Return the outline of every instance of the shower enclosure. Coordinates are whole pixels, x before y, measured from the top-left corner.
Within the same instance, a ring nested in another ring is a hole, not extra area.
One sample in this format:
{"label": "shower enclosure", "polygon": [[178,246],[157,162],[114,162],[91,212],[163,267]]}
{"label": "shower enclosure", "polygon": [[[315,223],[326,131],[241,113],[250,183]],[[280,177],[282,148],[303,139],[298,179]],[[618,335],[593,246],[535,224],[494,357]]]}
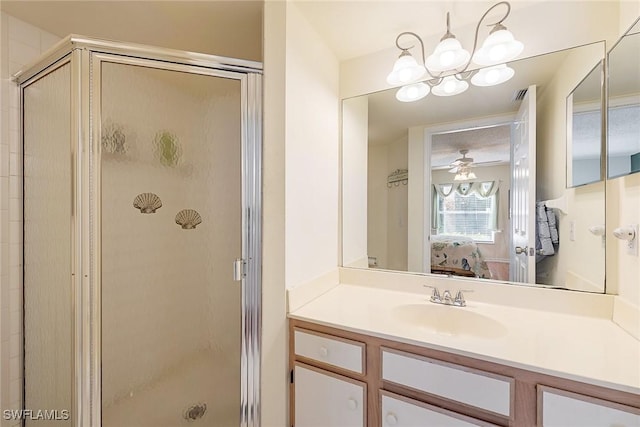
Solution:
{"label": "shower enclosure", "polygon": [[15,76],[21,90],[23,158],[24,374],[24,408],[33,412],[24,425],[132,427],[198,425],[229,427],[259,425],[259,380],[261,181],[261,64],[243,60],[70,36],[46,53],[40,61]]}

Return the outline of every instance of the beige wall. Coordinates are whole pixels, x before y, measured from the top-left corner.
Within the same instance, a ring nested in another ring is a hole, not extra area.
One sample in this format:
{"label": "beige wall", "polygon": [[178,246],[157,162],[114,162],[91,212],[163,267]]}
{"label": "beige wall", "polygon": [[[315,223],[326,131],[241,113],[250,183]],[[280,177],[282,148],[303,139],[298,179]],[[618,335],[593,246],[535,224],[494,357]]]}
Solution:
{"label": "beige wall", "polygon": [[262,283],[262,306],[261,423],[267,427],[277,427],[287,425],[288,390],[287,367],[288,348],[286,320],[285,273],[285,245],[283,237],[285,233],[285,96],[285,51],[282,47],[286,45],[286,2],[265,2],[263,29],[264,79],[263,190],[263,258]]}
{"label": "beige wall", "polygon": [[368,99],[363,97],[344,100],[342,104],[342,227],[342,266],[368,267],[367,244],[367,202],[368,198],[367,191],[368,164],[367,160],[368,142]]}
{"label": "beige wall", "polygon": [[334,270],[338,266],[339,143],[339,100],[338,96],[339,66],[338,60],[301,12],[295,2],[287,2],[286,26],[285,151],[285,204],[286,230],[285,234],[286,270],[285,284],[289,289]]}
{"label": "beige wall", "polygon": [[407,270],[408,206],[408,185],[401,184],[387,187],[387,177],[396,170],[408,168],[408,140],[406,136],[389,144],[369,146],[367,187],[368,199],[367,211],[368,221],[368,255],[377,258],[379,268],[395,270]]}
{"label": "beige wall", "polygon": [[[604,47],[601,43],[573,50],[560,66],[553,80],[538,90],[537,121],[537,200],[556,199],[562,197],[566,198],[568,207],[566,214],[557,214],[560,242],[556,255],[543,259],[537,266],[537,282],[557,285],[586,290],[602,291],[605,271],[604,248],[601,238],[588,232],[589,227],[604,224],[605,210],[603,184],[597,183],[575,188],[566,188],[567,161],[566,140],[566,98],[604,55]],[[570,227],[575,228],[575,239],[571,241],[569,234]]]}
{"label": "beige wall", "polygon": [[262,424],[266,427],[279,427],[287,425],[288,413],[287,343],[285,289],[295,287],[335,269],[338,264],[338,219],[339,191],[338,178],[339,134],[338,61],[293,2],[267,1],[265,5],[264,26],[265,106],[264,153],[263,317],[262,396]]}

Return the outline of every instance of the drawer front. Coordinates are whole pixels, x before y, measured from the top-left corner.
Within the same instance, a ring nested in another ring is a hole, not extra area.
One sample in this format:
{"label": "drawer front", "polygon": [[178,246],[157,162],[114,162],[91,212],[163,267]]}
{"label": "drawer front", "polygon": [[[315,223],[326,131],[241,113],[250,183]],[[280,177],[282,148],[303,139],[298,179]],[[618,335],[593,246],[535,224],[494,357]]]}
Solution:
{"label": "drawer front", "polygon": [[497,414],[511,417],[513,379],[483,372],[411,354],[383,349],[382,364],[383,380],[391,382],[482,409]]}
{"label": "drawer front", "polygon": [[635,427],[640,426],[640,410],[622,405],[565,391],[540,386],[538,387],[539,413],[538,424],[547,427],[573,427],[598,426]]}
{"label": "drawer front", "polygon": [[366,413],[366,388],[365,384],[330,372],[296,363],[294,376],[295,396],[294,402],[295,408],[295,427],[365,427]]}
{"label": "drawer front", "polygon": [[294,332],[294,350],[296,355],[317,361],[354,372],[364,374],[364,344],[337,338],[326,335],[308,332],[296,329]]}
{"label": "drawer front", "polygon": [[459,414],[393,394],[394,393],[381,392],[381,411],[382,427],[412,427],[427,426],[450,427],[493,426],[480,420],[476,420]]}

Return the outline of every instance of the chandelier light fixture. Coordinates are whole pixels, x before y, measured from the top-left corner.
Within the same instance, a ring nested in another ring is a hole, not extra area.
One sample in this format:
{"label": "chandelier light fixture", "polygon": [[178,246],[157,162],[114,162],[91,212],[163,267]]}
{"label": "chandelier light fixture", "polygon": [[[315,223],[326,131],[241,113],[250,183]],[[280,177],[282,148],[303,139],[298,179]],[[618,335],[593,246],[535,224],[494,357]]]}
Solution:
{"label": "chandelier light fixture", "polygon": [[454,181],[465,181],[474,179],[478,179],[474,172],[470,170],[470,167],[461,167],[454,177]]}
{"label": "chandelier light fixture", "polygon": [[[523,51],[524,45],[515,39],[512,33],[502,24],[509,15],[511,7],[508,2],[502,1],[489,8],[480,19],[476,27],[473,48],[471,53],[464,49],[461,44],[450,31],[450,18],[448,12],[446,22],[447,30],[431,55],[425,57],[425,49],[423,41],[418,35],[412,32],[401,32],[396,39],[396,45],[401,52],[387,78],[388,83],[395,86],[401,86],[395,97],[402,102],[412,102],[423,98],[431,92],[438,96],[451,96],[459,94],[467,90],[469,86],[469,79],[474,86],[492,86],[505,82],[513,77],[516,72],[505,63],[514,59]],[[480,26],[490,12],[501,5],[507,7],[503,17],[496,22],[486,25],[494,27],[479,49],[478,40]],[[408,36],[417,39],[421,46],[422,62],[418,62],[408,50],[415,46],[404,47],[400,46],[400,39]],[[471,62],[486,67],[478,70],[468,71]],[[426,75],[430,76],[430,80],[418,81]]]}

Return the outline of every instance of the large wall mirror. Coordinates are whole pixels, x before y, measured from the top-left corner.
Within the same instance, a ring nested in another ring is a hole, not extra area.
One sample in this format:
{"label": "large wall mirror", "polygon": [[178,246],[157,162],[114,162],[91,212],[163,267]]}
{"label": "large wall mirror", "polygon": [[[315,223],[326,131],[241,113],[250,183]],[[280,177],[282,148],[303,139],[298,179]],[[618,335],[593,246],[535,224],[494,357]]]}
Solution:
{"label": "large wall mirror", "polygon": [[604,41],[508,63],[516,72],[509,81],[493,87],[471,87],[462,94],[446,97],[428,96],[415,102],[407,103],[396,100],[396,88],[343,100],[342,172],[343,266],[459,276],[485,281],[496,280],[511,283],[604,292],[605,260],[604,243],[605,193],[603,181],[587,183],[575,188],[567,188],[566,173],[567,97],[602,62],[605,52]]}
{"label": "large wall mirror", "polygon": [[640,172],[640,38],[640,21],[636,21],[635,25],[627,32],[611,50],[608,55],[608,177],[613,178],[630,174]]}

